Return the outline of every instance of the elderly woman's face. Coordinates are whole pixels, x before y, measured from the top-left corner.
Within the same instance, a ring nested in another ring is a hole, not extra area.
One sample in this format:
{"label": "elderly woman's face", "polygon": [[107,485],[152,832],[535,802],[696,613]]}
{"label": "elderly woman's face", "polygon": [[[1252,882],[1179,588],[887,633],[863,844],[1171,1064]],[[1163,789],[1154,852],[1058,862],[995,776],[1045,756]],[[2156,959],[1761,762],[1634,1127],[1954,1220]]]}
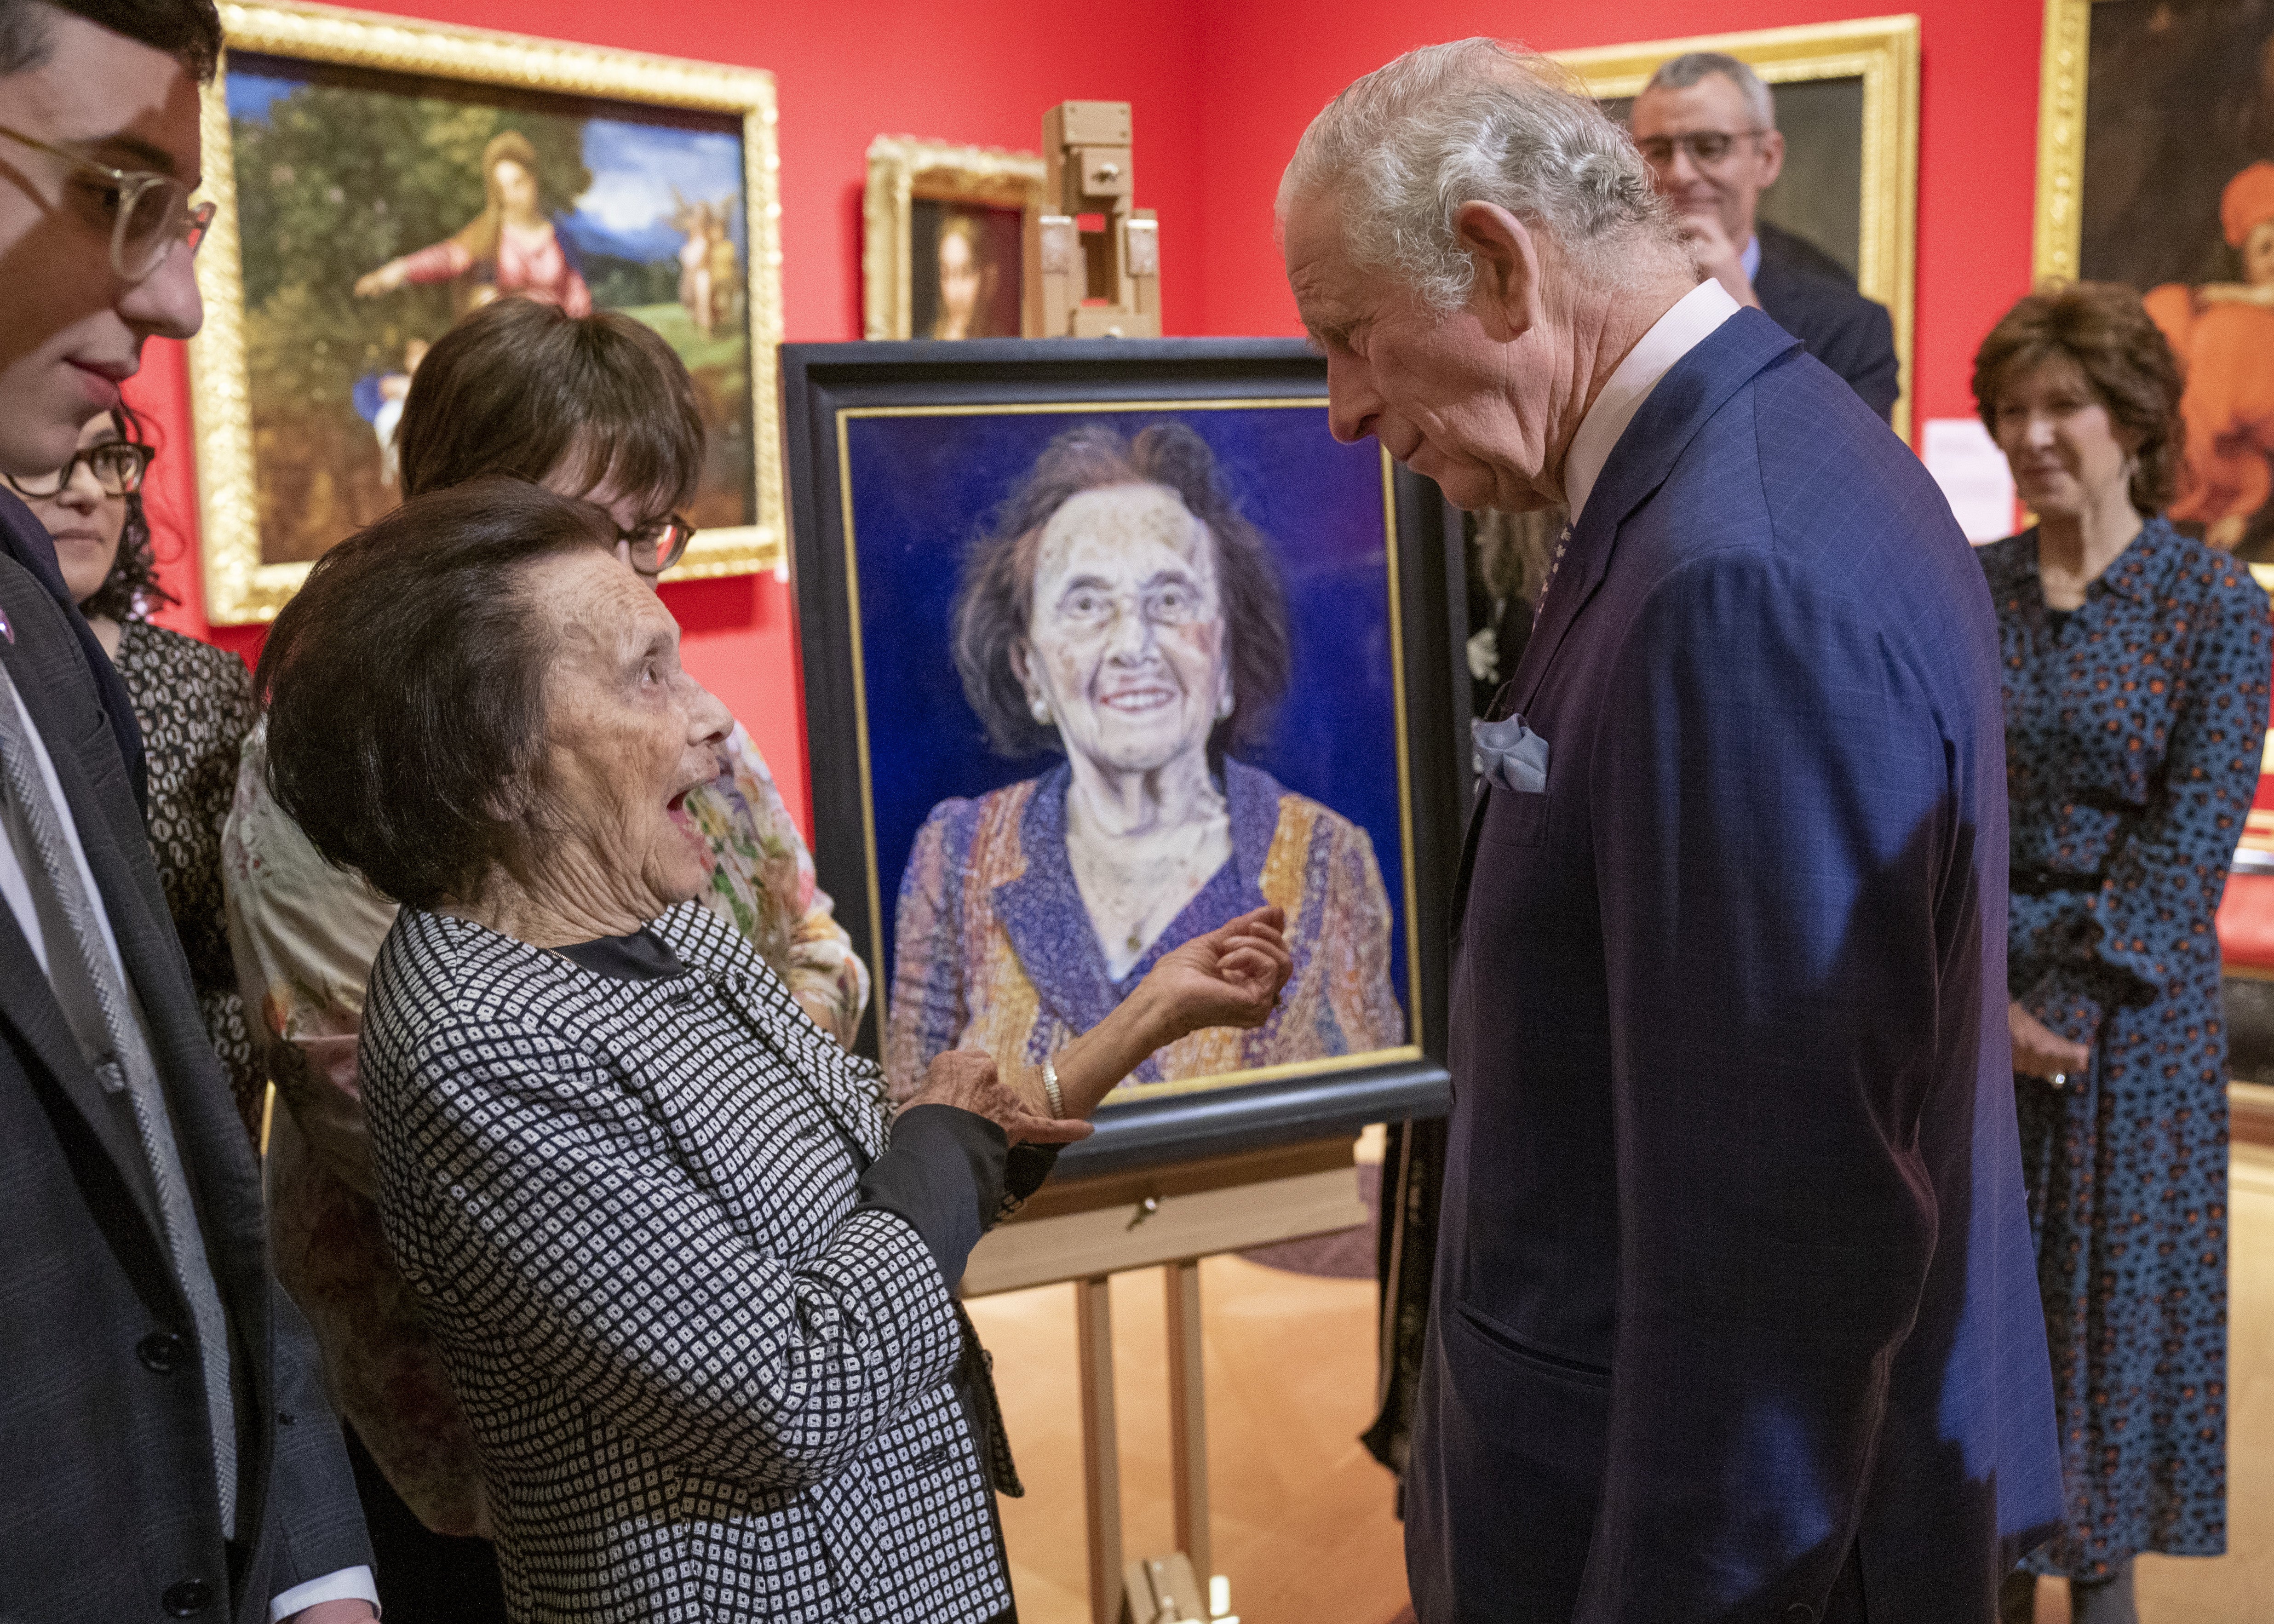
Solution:
{"label": "elderly woman's face", "polygon": [[1999,381],[1993,415],[1993,436],[2009,462],[2019,498],[2038,514],[2066,519],[2128,500],[2127,487],[2138,436],[2116,425],[2082,369],[2065,357],[2054,357]]}
{"label": "elderly woman's face", "polygon": [[1170,489],[1157,485],[1125,485],[1081,492],[1064,504],[1045,525],[1039,543],[1026,644],[1018,664],[1030,698],[1045,703],[1066,748],[1109,771],[1154,771],[1187,752],[1201,751],[1229,693],[1224,661],[1225,635],[1214,543],[1208,530]]}
{"label": "elderly woman's face", "polygon": [[709,847],[685,812],[685,796],[718,775],[716,748],[733,725],[724,707],[681,669],[675,620],[627,566],[595,548],[548,559],[532,568],[528,590],[549,620],[554,650],[546,686],[547,810],[561,838],[543,860],[541,884],[561,886],[568,898],[606,899],[644,920],[700,893],[710,879]]}

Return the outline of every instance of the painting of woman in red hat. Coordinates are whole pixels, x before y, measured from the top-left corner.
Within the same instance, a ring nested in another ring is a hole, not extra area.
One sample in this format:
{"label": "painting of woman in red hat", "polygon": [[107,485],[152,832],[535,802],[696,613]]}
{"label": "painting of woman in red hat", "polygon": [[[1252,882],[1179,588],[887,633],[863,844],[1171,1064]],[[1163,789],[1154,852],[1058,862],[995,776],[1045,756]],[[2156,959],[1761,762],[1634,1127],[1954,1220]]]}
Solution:
{"label": "painting of woman in red hat", "polygon": [[2163,283],[2145,295],[2145,305],[2182,362],[2187,381],[2181,406],[2187,431],[2183,492],[2168,511],[2172,521],[2200,523],[2210,545],[2233,551],[2274,490],[2274,163],[2259,160],[2235,174],[2221,193],[2220,224],[2225,241],[2240,258],[2244,280],[2199,284]]}

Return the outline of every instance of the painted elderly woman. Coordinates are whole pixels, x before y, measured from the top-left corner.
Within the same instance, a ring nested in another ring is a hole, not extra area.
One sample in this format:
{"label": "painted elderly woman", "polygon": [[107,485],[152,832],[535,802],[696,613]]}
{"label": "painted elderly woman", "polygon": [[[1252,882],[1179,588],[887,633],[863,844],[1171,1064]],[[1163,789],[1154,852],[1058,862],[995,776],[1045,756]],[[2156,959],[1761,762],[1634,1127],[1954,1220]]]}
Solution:
{"label": "painted elderly woman", "polygon": [[1261,1023],[1290,970],[1276,913],[1253,912],[1161,960],[1134,996],[1038,1075],[963,1052],[939,1056],[902,1109],[887,1118],[879,1072],[819,1029],[743,936],[697,899],[710,881],[706,843],[683,810],[688,793],[713,779],[731,717],[680,667],[676,623],[614,550],[616,529],[600,508],[518,480],[486,478],[419,497],[327,555],[275,625],[260,664],[274,792],[321,853],[403,904],[372,973],[359,1059],[388,1244],[432,1323],[479,1449],[508,1612],[517,1621],[682,1618],[973,1621],[1008,1619],[1012,1604],[990,1484],[1014,1488],[979,1351],[953,1289],[983,1229],[1035,1187],[1107,1090],[1154,1049],[1208,1025]]}
{"label": "painted elderly woman", "polygon": [[1164,957],[1267,904],[1284,910],[1295,975],[1276,1014],[1256,1030],[1197,1032],[1136,1068],[1133,1083],[1172,1080],[1378,1049],[1404,1041],[1404,1018],[1389,975],[1390,916],[1372,845],[1365,831],[1230,754],[1256,741],[1288,678],[1285,611],[1264,540],[1221,488],[1212,452],[1192,429],[1164,422],[1126,440],[1110,427],[1086,425],[1056,438],[969,559],[954,611],[954,655],[967,695],[1001,754],[1016,757],[1057,749],[1066,760],[1035,779],[936,807],[919,834],[900,883],[885,1062],[895,1098],[909,1094],[936,1056],[961,1047],[1032,1066],[1104,1019]]}

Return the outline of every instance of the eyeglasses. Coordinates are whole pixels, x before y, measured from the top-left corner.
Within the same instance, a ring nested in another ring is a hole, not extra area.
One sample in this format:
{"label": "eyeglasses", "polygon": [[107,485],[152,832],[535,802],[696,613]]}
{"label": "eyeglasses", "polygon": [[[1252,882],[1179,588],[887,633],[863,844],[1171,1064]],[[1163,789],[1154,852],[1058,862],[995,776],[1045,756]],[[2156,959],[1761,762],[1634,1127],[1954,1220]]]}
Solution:
{"label": "eyeglasses", "polygon": [[22,496],[41,499],[54,498],[69,486],[79,465],[83,462],[94,475],[105,497],[121,498],[139,491],[155,451],[154,447],[114,440],[76,453],[61,469],[50,476],[0,476]]}
{"label": "eyeglasses", "polygon": [[0,135],[68,162],[77,174],[94,178],[89,189],[99,193],[101,205],[112,219],[110,257],[114,272],[130,284],[145,281],[158,269],[175,244],[184,243],[194,255],[207,233],[217,207],[211,201],[191,205],[191,188],[177,178],[151,172],[119,169],[0,125]]}
{"label": "eyeglasses", "polygon": [[697,529],[676,512],[629,530],[619,529],[616,538],[629,548],[631,566],[644,575],[659,575],[680,561]]}
{"label": "eyeglasses", "polygon": [[1676,149],[1687,152],[1697,166],[1708,169],[1717,167],[1728,159],[1740,141],[1757,139],[1769,132],[1758,129],[1742,132],[1701,131],[1674,136],[1655,136],[1637,140],[1637,147],[1648,163],[1656,170],[1671,167]]}

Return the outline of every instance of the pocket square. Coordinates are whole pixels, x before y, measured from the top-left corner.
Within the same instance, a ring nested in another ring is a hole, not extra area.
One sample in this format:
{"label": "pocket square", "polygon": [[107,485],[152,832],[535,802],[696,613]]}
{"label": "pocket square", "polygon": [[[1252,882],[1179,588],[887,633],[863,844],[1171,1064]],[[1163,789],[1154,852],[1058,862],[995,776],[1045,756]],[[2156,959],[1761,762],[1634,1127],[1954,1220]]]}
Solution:
{"label": "pocket square", "polygon": [[1545,793],[1550,747],[1545,738],[1530,729],[1520,716],[1511,715],[1501,720],[1472,722],[1475,769],[1481,777],[1505,788],[1523,793]]}

